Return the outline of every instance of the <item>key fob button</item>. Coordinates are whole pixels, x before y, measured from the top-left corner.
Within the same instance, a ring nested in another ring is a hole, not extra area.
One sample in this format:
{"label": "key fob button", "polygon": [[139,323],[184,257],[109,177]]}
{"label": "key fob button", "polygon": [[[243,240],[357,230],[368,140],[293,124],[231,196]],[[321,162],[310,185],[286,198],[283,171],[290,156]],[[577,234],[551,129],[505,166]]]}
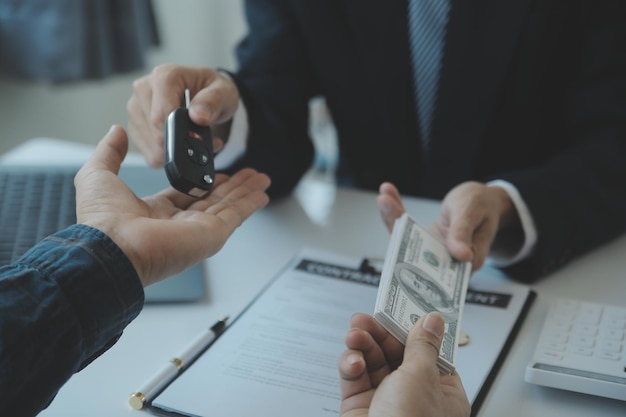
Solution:
{"label": "key fob button", "polygon": [[205,166],[210,162],[209,156],[206,151],[204,147],[203,143],[193,139],[186,139],[186,145],[188,148],[187,153],[191,160],[196,164],[201,166]]}

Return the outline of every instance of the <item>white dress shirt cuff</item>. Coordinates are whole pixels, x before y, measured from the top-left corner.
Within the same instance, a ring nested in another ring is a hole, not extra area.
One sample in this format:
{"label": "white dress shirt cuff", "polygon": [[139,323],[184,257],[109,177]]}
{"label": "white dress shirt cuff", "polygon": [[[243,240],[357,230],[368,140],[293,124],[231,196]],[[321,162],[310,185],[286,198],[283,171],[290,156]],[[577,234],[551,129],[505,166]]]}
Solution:
{"label": "white dress shirt cuff", "polygon": [[220,170],[225,169],[229,167],[246,152],[247,144],[247,140],[249,128],[246,109],[242,100],[240,99],[235,113],[233,116],[229,137],[222,150],[215,156],[215,169]]}
{"label": "white dress shirt cuff", "polygon": [[497,267],[503,267],[511,265],[528,257],[534,248],[538,236],[534,221],[529,210],[516,187],[507,181],[499,180],[495,180],[487,183],[488,186],[496,186],[505,190],[511,199],[517,211],[520,221],[523,234],[523,242],[518,251],[503,250],[495,245],[492,249],[487,260],[488,263]]}

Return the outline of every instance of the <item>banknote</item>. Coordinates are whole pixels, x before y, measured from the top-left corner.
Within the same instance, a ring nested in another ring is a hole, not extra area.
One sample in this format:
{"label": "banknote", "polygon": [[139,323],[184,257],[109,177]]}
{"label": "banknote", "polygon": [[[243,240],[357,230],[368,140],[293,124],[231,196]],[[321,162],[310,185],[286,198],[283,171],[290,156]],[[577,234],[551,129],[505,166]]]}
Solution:
{"label": "banknote", "polygon": [[445,332],[438,363],[440,370],[445,373],[451,373],[455,368],[461,321],[471,270],[471,263],[456,261],[448,252],[443,243],[421,226],[407,212],[395,222],[382,270],[374,316],[389,332],[404,344],[410,329],[417,320],[432,311],[438,311],[444,316],[446,323]]}

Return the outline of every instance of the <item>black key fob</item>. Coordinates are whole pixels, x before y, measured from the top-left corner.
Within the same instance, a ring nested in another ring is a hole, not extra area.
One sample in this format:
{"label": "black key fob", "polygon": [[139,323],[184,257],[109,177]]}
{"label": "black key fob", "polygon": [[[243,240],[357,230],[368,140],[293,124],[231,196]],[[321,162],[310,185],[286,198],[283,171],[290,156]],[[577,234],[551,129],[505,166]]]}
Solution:
{"label": "black key fob", "polygon": [[179,191],[195,197],[203,197],[211,188],[215,178],[214,159],[211,128],[198,125],[191,121],[188,112],[188,89],[187,92],[187,107],[176,108],[167,118],[165,128],[165,156],[164,165],[167,177],[171,185]]}

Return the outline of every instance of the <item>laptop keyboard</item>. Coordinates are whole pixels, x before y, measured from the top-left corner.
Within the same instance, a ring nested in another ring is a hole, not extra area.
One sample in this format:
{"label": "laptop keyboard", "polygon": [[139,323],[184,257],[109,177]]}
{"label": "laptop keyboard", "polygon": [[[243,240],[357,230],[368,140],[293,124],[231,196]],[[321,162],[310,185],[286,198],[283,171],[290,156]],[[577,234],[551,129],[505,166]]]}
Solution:
{"label": "laptop keyboard", "polygon": [[75,209],[75,191],[73,182],[74,174],[70,172],[23,172],[0,171],[0,197],[3,201],[0,205],[0,265],[10,264],[16,260],[30,248],[43,238],[76,222]]}
{"label": "laptop keyboard", "polygon": [[[74,177],[79,167],[75,166],[49,166],[45,167],[27,166],[4,166],[0,163],[0,266],[11,264],[43,238],[76,223]],[[145,290],[145,303],[194,302],[204,298],[206,290],[203,263],[198,264],[168,279],[149,286]],[[145,167],[121,167],[120,176],[139,196],[150,195],[164,188],[168,185],[164,174]]]}

